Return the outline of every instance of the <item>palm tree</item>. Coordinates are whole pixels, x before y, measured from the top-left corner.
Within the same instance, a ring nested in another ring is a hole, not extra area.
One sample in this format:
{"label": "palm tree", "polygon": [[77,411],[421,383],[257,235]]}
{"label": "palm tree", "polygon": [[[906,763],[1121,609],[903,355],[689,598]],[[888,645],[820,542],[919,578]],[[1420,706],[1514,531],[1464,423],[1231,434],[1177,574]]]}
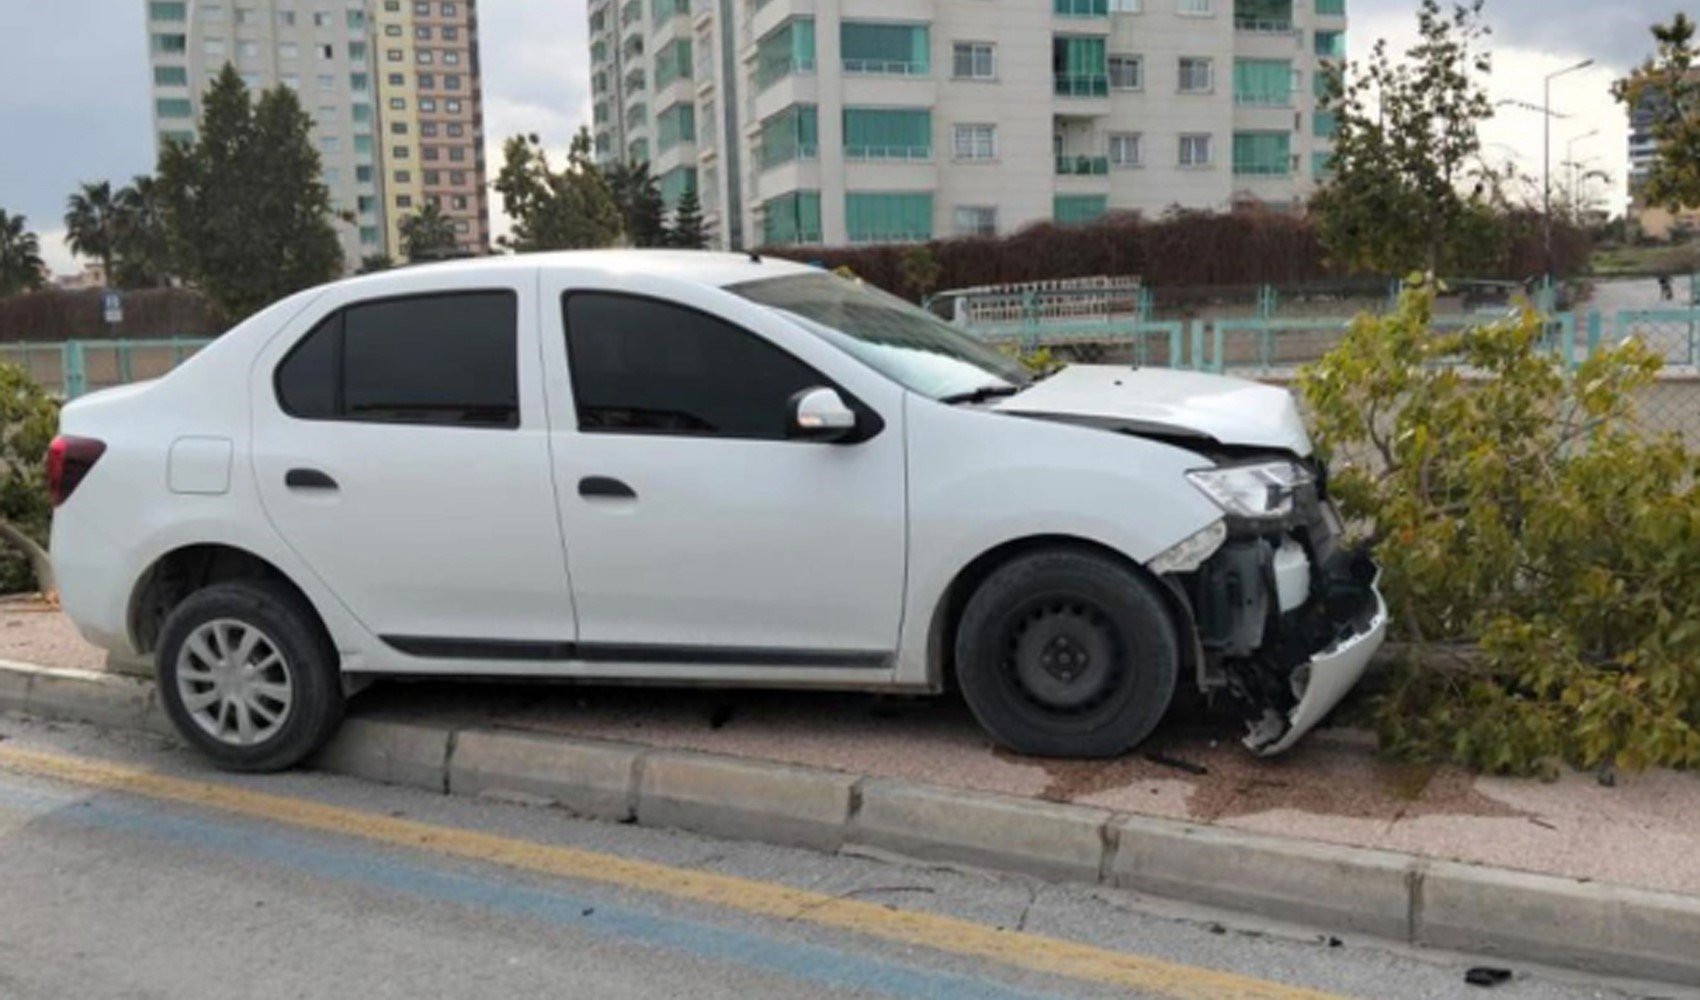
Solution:
{"label": "palm tree", "polygon": [[159,287],[167,285],[171,271],[169,240],[155,178],[147,175],[138,175],[114,196],[115,226],[113,255],[116,259],[117,276],[109,276],[109,282],[120,288]]}
{"label": "palm tree", "polygon": [[439,259],[453,255],[457,242],[457,235],[453,220],[443,214],[437,202],[429,202],[419,211],[402,220],[399,227],[404,255],[410,263]]}
{"label": "palm tree", "polygon": [[97,183],[85,183],[69,198],[64,222],[67,230],[67,245],[75,254],[96,259],[102,265],[107,281],[112,282],[115,278],[113,267],[118,238],[118,210],[110,183],[104,181]]}
{"label": "palm tree", "polygon": [[25,219],[22,215],[12,216],[0,207],[0,298],[21,292],[35,290],[43,284],[43,262],[41,257],[38,236],[25,228]]}

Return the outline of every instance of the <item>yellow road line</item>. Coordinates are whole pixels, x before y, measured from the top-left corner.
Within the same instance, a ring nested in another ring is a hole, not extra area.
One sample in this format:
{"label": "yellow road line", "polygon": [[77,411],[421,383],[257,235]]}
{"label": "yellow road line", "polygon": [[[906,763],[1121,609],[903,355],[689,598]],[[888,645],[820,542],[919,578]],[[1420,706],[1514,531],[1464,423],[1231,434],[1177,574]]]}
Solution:
{"label": "yellow road line", "polygon": [[894,909],[769,883],[638,860],[577,848],[542,844],[371,813],[312,801],[251,791],[222,783],[182,779],[94,760],[0,746],[0,770],[225,812],[295,827],[504,866],[524,871],[600,883],[785,920],[815,925],[1028,970],[1185,1000],[1328,1000],[1327,994],[1224,972],[1123,953],[1029,933],[1008,931],[947,916]]}

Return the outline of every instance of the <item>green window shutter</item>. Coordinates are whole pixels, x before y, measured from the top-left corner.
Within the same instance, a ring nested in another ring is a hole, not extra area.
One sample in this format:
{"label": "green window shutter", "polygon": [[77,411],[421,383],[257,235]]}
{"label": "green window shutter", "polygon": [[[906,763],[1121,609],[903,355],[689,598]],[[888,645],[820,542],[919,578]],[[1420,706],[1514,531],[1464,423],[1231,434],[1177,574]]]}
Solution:
{"label": "green window shutter", "polygon": [[930,36],[928,26],[844,21],[840,28],[841,57],[846,71],[871,74],[924,75],[930,71]]}
{"label": "green window shutter", "polygon": [[1266,32],[1284,32],[1292,29],[1294,0],[1234,0],[1234,12],[1236,27],[1244,30]]}
{"label": "green window shutter", "polygon": [[818,155],[818,111],[814,105],[794,105],[764,121],[761,126],[759,145],[759,164],[765,168],[798,159],[815,159]]}
{"label": "green window shutter", "polygon": [[933,198],[932,193],[863,193],[853,192],[846,195],[846,223],[850,242],[905,242],[926,240],[932,238]]}
{"label": "green window shutter", "polygon": [[757,52],[756,84],[758,89],[763,89],[782,78],[797,73],[812,73],[815,67],[815,48],[814,21],[810,18],[797,18],[787,22],[758,41]]}
{"label": "green window shutter", "polygon": [[1053,66],[1056,77],[1056,93],[1065,96],[1106,96],[1108,92],[1108,71],[1107,40],[1102,37],[1072,36],[1058,36],[1053,41]]}
{"label": "green window shutter", "polygon": [[1331,16],[1344,16],[1346,12],[1346,0],[1315,0],[1315,10],[1318,15]]}
{"label": "green window shutter", "polygon": [[668,210],[672,210],[686,191],[696,189],[697,181],[697,170],[693,167],[679,167],[664,174],[658,179],[657,186]]}
{"label": "green window shutter", "polygon": [[797,191],[763,202],[763,243],[772,246],[801,243],[817,243],[821,241],[820,195],[818,191]]}
{"label": "green window shutter", "polygon": [[1056,195],[1053,201],[1053,218],[1059,224],[1068,225],[1086,223],[1099,219],[1107,213],[1107,195]]}
{"label": "green window shutter", "polygon": [[1337,113],[1330,111],[1319,111],[1313,115],[1313,135],[1320,138],[1331,138],[1336,134],[1338,126]]}
{"label": "green window shutter", "polygon": [[1053,0],[1053,11],[1056,15],[1066,17],[1103,17],[1108,16],[1108,0]]}
{"label": "green window shutter", "polygon": [[1317,56],[1328,58],[1344,58],[1346,54],[1345,33],[1340,31],[1317,31],[1314,35],[1314,51]]}
{"label": "green window shutter", "polygon": [[156,100],[156,114],[160,119],[193,118],[193,112],[190,100],[186,98],[161,98]]}
{"label": "green window shutter", "polygon": [[183,34],[156,33],[151,35],[151,51],[158,54],[182,54],[186,52],[187,46],[187,36]]}
{"label": "green window shutter", "polygon": [[1234,134],[1233,157],[1233,170],[1236,175],[1271,176],[1282,176],[1290,173],[1290,134],[1285,132],[1245,132]]}
{"label": "green window shutter", "polygon": [[845,108],[844,113],[844,134],[845,156],[861,159],[927,159],[932,155],[932,116],[928,109],[897,109]]}
{"label": "green window shutter", "polygon": [[1292,66],[1291,61],[1277,60],[1237,59],[1234,65],[1234,91],[1236,104],[1281,107],[1291,104]]}
{"label": "green window shutter", "polygon": [[186,18],[186,2],[161,2],[161,0],[149,3],[150,20],[162,22],[184,22]]}
{"label": "green window shutter", "polygon": [[187,71],[185,66],[155,66],[154,71],[154,83],[159,86],[187,86]]}

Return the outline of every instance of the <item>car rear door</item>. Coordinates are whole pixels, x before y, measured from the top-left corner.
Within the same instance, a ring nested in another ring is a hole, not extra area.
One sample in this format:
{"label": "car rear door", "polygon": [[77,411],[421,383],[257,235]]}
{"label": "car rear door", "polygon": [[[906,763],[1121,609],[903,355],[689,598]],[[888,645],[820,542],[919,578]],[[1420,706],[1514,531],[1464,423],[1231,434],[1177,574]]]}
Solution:
{"label": "car rear door", "polygon": [[[891,669],[901,618],[906,554],[903,390],[775,314],[719,290],[688,283],[621,274],[605,279],[545,269],[542,282],[542,338],[549,391],[557,486],[580,627],[580,655],[612,672],[641,664],[686,664],[700,671],[752,666],[768,671],[754,676],[777,678],[788,668],[815,677]],[[865,410],[868,434],[853,443],[825,443],[786,439],[787,401],[795,392],[817,386],[832,387]]]}
{"label": "car rear door", "polygon": [[260,353],[252,372],[253,466],[265,512],[284,540],[362,623],[394,650],[429,659],[487,659],[516,643],[563,643],[574,639],[574,619],[549,464],[549,442],[536,346],[535,269],[492,269],[442,272],[387,286],[362,283],[334,287]]}

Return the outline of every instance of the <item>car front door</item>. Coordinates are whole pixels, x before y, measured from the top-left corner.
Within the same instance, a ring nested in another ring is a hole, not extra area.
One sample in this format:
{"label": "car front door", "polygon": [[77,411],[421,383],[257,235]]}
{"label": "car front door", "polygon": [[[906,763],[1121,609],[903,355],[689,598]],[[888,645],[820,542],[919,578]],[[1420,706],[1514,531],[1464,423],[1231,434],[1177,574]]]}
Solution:
{"label": "car front door", "polygon": [[369,285],[336,286],[263,351],[252,373],[254,471],[265,512],[281,536],[358,620],[396,652],[438,661],[499,659],[514,643],[571,642],[574,620],[549,463],[549,443],[536,343],[535,270],[445,274],[426,285],[414,279],[377,298]]}
{"label": "car front door", "polygon": [[[612,672],[642,664],[769,669],[772,677],[788,668],[824,679],[832,672],[892,669],[900,623],[906,558],[903,390],[777,315],[717,289],[658,279],[609,278],[615,285],[544,271],[542,328],[557,485],[579,625],[580,655]],[[849,442],[827,443],[787,438],[788,403],[797,393],[815,387],[833,387],[860,412],[860,429]]]}

